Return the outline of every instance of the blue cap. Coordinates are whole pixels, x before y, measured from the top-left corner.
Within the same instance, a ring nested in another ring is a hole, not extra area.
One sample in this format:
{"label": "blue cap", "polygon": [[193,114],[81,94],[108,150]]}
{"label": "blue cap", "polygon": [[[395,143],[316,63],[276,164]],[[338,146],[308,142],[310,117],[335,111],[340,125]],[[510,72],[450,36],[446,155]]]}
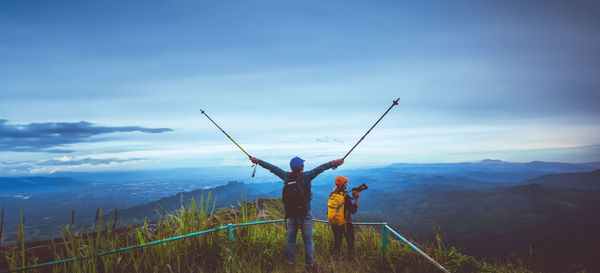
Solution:
{"label": "blue cap", "polygon": [[294,157],[290,162],[290,166],[292,170],[301,170],[303,167],[304,160],[298,157]]}

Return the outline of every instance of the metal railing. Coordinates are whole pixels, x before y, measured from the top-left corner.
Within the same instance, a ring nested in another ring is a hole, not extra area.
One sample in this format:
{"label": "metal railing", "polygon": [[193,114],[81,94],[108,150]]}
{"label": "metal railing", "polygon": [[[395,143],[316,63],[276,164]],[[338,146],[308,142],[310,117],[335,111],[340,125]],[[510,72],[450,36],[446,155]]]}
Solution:
{"label": "metal railing", "polygon": [[[414,245],[394,230],[389,226],[388,226],[386,222],[378,223],[357,222],[353,222],[352,225],[381,225],[382,229],[382,256],[385,260],[385,256],[387,248],[387,235],[389,231],[394,235],[404,242],[408,245],[419,254],[425,258],[434,265],[441,270],[446,273],[450,273],[449,271],[428,255]],[[315,219],[315,221],[319,222],[328,223],[328,221]]]}
{"label": "metal railing", "polygon": [[[55,261],[23,267],[0,271],[0,273],[17,272],[66,263],[88,259],[94,257],[98,257],[107,255],[131,250],[173,241],[178,240],[227,229],[230,242],[230,251],[233,258],[234,251],[234,240],[233,229],[236,227],[283,222],[286,220],[284,219],[277,220],[274,220],[235,224],[230,224],[216,228],[206,230],[169,238],[159,240],[146,243],[112,250],[98,253],[94,255],[88,255]],[[388,231],[408,245],[419,254],[445,273],[451,273],[432,258],[418,248],[390,227],[385,222],[379,223],[356,222],[352,225],[380,225],[382,229],[382,256],[384,260],[386,256]],[[325,220],[313,219],[316,222],[329,223]],[[233,266],[234,261],[232,257],[231,261]]]}

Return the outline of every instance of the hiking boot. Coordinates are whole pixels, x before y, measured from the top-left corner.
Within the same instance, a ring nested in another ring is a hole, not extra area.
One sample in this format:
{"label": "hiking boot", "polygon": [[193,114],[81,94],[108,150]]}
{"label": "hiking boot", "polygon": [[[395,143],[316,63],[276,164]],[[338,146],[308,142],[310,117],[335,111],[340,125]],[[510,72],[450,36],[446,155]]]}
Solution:
{"label": "hiking boot", "polygon": [[310,266],[308,265],[306,265],[305,268],[307,273],[318,273],[317,268],[315,264],[314,264]]}

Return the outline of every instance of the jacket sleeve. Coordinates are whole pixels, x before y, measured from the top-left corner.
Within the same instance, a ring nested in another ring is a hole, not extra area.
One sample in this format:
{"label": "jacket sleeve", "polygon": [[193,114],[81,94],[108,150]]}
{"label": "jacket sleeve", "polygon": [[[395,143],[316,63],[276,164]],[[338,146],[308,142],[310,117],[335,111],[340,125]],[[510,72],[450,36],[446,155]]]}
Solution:
{"label": "jacket sleeve", "polygon": [[305,176],[309,181],[313,179],[318,175],[324,171],[331,168],[330,162],[328,162],[326,163],[321,165],[317,167],[305,174]]}
{"label": "jacket sleeve", "polygon": [[262,167],[268,170],[283,180],[285,179],[286,172],[279,168],[269,163],[262,160],[260,160],[258,164]]}

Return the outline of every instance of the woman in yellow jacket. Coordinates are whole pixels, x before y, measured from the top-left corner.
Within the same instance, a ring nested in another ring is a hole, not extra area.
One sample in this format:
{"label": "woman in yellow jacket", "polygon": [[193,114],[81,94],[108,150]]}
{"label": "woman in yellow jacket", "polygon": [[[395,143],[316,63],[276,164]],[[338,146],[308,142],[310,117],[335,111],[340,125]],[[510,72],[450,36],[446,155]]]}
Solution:
{"label": "woman in yellow jacket", "polygon": [[[360,193],[357,191],[353,191],[352,195],[354,198],[354,202],[352,202],[352,198],[346,193],[346,190],[349,178],[341,176],[337,176],[335,180],[336,187],[330,195],[330,200],[328,203],[328,220],[330,220],[331,225],[334,236],[334,243],[331,251],[334,256],[339,257],[342,241],[342,237],[346,238],[348,249],[348,258],[352,260],[354,252],[354,230],[351,219],[351,214],[357,213],[358,203]],[[343,219],[334,220],[332,219],[336,213],[341,213],[340,217],[343,217]],[[343,203],[340,202],[343,196]],[[339,206],[333,205],[335,204],[339,204]]]}

